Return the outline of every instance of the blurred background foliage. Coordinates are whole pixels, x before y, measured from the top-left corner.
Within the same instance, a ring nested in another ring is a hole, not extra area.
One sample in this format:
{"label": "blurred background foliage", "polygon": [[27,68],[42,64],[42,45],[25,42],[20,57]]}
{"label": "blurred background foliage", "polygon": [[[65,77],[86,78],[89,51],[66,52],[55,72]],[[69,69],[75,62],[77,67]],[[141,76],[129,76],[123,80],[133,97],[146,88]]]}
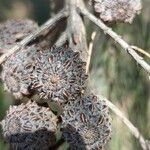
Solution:
{"label": "blurred background foliage", "polygon": [[[113,103],[119,107],[141,132],[146,138],[150,140],[150,86],[148,76],[134,60],[127,54],[115,43],[107,36],[95,26],[94,27],[92,23],[86,22],[87,32],[87,38],[89,42],[90,36],[93,31],[97,32],[94,44],[91,64],[90,69],[90,77],[89,81],[93,91],[99,94],[101,94],[109,98]],[[57,12],[59,8],[54,10],[52,6],[55,1],[60,5],[62,0],[23,0],[0,0],[0,20],[1,22],[11,18],[29,18],[35,20],[40,25],[45,22],[48,18],[54,14],[53,10]],[[132,44],[142,48],[150,53],[150,0],[143,0],[143,9],[141,14],[137,16],[132,25],[128,24],[116,24],[111,27],[118,33],[127,41]],[[109,144],[105,149],[112,150],[140,150],[141,148],[137,141],[130,133],[128,129],[116,116],[112,114],[113,122],[113,133],[111,142]],[[4,115],[10,104],[13,104],[13,99],[11,96],[4,92],[2,83],[0,86],[0,121]],[[0,136],[0,150],[7,150],[7,146],[2,139],[2,136]],[[150,62],[144,55],[143,57],[150,63]]]}

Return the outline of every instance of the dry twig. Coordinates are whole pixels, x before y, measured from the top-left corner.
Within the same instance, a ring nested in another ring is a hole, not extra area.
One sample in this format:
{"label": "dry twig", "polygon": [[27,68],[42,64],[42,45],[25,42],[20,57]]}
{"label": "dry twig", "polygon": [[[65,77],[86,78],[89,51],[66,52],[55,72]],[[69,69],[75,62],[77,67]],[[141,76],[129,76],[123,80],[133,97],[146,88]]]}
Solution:
{"label": "dry twig", "polygon": [[121,122],[122,120],[124,124],[128,127],[131,132],[135,137],[136,138],[138,139],[141,146],[143,150],[149,150],[148,148],[148,144],[147,140],[145,140],[143,136],[135,126],[131,123],[119,109],[111,102],[107,99],[101,96],[99,96],[100,99],[104,99],[106,102],[106,103],[111,110],[121,119]]}
{"label": "dry twig", "polygon": [[146,62],[144,61],[142,57],[138,55],[130,45],[121,38],[121,36],[120,36],[114,32],[111,28],[107,27],[99,18],[97,18],[86,9],[83,7],[82,7],[78,8],[78,9],[81,14],[85,16],[99,27],[112,38],[119,44],[120,44],[120,46],[134,58],[138,64],[140,64],[144,69],[145,70],[150,74],[150,65]]}
{"label": "dry twig", "polygon": [[88,55],[86,69],[86,73],[90,72],[89,71],[90,64],[91,60],[92,51],[93,49],[93,45],[96,34],[96,32],[94,31],[91,36],[91,41],[89,45]]}
{"label": "dry twig", "polygon": [[59,21],[64,18],[68,16],[68,11],[64,9],[65,10],[63,10],[54,17],[50,19],[44,24],[36,31],[33,33],[32,33],[21,41],[21,42],[17,44],[8,51],[10,52],[3,54],[0,58],[0,64],[1,64],[9,57],[14,53],[15,53],[21,49],[22,47],[26,45],[30,42],[35,39],[40,35],[46,31],[52,29],[58,21]]}
{"label": "dry twig", "polygon": [[133,49],[142,54],[148,57],[149,58],[150,58],[150,54],[144,50],[136,46],[131,46]]}
{"label": "dry twig", "polygon": [[68,32],[64,31],[57,40],[55,44],[57,47],[61,46],[66,43],[67,39],[67,33]]}

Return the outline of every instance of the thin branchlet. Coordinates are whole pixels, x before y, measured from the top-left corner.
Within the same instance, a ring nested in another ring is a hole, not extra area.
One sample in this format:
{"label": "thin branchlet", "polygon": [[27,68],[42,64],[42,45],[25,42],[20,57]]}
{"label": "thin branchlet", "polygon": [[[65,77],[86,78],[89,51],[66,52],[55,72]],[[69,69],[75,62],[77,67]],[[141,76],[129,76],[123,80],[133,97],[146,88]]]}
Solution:
{"label": "thin branchlet", "polygon": [[28,149],[26,150],[35,149],[39,149],[48,150],[48,146],[49,147],[53,146],[56,142],[57,121],[58,121],[56,116],[47,108],[39,106],[34,102],[29,101],[27,104],[23,104],[16,106],[10,106],[9,110],[8,110],[5,118],[0,123],[2,126],[4,138],[7,143],[10,144],[11,149]]}

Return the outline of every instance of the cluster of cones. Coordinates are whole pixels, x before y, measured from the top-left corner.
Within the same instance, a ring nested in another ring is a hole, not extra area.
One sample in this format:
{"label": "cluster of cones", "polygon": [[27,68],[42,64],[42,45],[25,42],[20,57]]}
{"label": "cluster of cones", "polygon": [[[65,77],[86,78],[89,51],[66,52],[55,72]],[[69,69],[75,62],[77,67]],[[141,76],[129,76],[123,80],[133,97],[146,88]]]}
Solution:
{"label": "cluster of cones", "polygon": [[[104,100],[98,98],[93,94],[87,90],[87,85],[86,81],[87,77],[85,70],[86,63],[82,61],[79,53],[74,51],[66,45],[59,47],[54,46],[50,48],[48,41],[38,41],[24,47],[12,55],[3,63],[1,75],[5,90],[12,94],[16,99],[20,99],[20,105],[16,106],[10,106],[5,118],[0,123],[2,126],[4,138],[6,142],[10,145],[10,149],[21,150],[25,149],[28,150],[32,149],[37,150],[42,150],[55,149],[58,142],[58,133],[62,132],[62,138],[67,141],[71,150],[94,150],[102,148],[110,138],[111,132],[111,121],[107,107]],[[15,45],[30,33],[39,28],[38,25],[32,21],[28,20],[10,20],[0,25],[0,48],[4,51]],[[28,98],[28,102],[23,101],[24,98]],[[58,110],[57,112],[54,108],[54,103]],[[61,108],[62,112],[59,112]]]}

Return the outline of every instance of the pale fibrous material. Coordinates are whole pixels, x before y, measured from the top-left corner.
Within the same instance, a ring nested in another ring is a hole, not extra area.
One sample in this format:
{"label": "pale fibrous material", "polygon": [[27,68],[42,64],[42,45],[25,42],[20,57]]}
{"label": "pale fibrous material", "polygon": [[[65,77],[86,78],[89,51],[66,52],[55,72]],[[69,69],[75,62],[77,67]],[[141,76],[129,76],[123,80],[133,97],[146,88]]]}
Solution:
{"label": "pale fibrous material", "polygon": [[72,49],[64,47],[58,47],[60,48],[52,47],[51,49],[43,50],[39,50],[33,46],[22,50],[11,56],[4,64],[3,67],[2,77],[4,84],[6,90],[11,93],[17,98],[20,99],[24,96],[32,94],[37,94],[42,99],[50,101],[56,101],[60,103],[63,103],[71,99],[73,99],[77,96],[81,94],[81,93],[85,88],[85,81],[87,77],[85,73],[85,67],[86,63],[81,60],[78,52],[74,52]]}
{"label": "pale fibrous material", "polygon": [[133,20],[136,15],[140,13],[142,7],[141,0],[91,0],[93,3],[95,12],[99,13],[100,17],[103,21],[112,22],[125,22],[132,23]]}
{"label": "pale fibrous material", "polygon": [[28,19],[13,19],[9,20],[0,24],[0,49],[5,50],[5,49],[8,50],[14,45],[18,42],[19,42],[28,35],[37,29],[38,29],[38,25],[33,21]]}
{"label": "pale fibrous material", "polygon": [[11,148],[16,150],[23,149],[31,150],[32,149],[40,150],[40,149],[44,150],[48,150],[48,148],[52,146],[56,143],[56,139],[55,135],[57,130],[57,117],[47,108],[39,106],[34,102],[29,101],[27,104],[22,104],[18,106],[10,106],[9,110],[8,110],[5,118],[0,123],[2,125],[3,133],[4,138],[7,143],[9,143]]}
{"label": "pale fibrous material", "polygon": [[109,115],[108,108],[103,100],[99,100],[97,97],[92,94],[91,95],[80,98],[75,101],[71,101],[65,106],[63,115],[62,116],[62,127],[63,137],[67,140],[70,145],[70,149],[76,150],[80,149],[95,150],[99,148],[100,149],[103,147],[110,138],[111,132],[111,120]]}

